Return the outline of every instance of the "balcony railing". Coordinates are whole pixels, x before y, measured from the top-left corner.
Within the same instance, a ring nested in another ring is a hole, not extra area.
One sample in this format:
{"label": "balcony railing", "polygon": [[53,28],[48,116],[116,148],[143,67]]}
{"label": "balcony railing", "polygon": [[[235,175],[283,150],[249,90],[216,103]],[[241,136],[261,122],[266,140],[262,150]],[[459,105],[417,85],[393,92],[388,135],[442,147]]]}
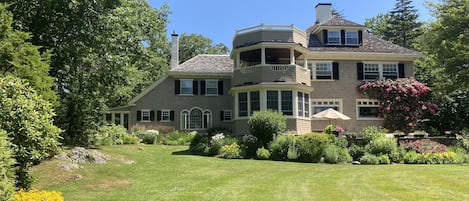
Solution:
{"label": "balcony railing", "polygon": [[[262,68],[265,67],[271,71],[276,72],[285,72],[293,68],[298,67],[304,68],[305,67],[294,64],[270,64],[260,65],[261,64],[257,65],[238,68],[240,72],[244,74],[248,73],[252,73],[256,72],[258,68]],[[236,68],[235,70],[237,70]]]}
{"label": "balcony railing", "polygon": [[271,31],[293,31],[299,34],[304,37],[306,37],[306,33],[302,30],[296,27],[292,24],[293,25],[271,25],[259,24],[261,25],[246,28],[237,30],[235,36],[256,31],[262,30]]}

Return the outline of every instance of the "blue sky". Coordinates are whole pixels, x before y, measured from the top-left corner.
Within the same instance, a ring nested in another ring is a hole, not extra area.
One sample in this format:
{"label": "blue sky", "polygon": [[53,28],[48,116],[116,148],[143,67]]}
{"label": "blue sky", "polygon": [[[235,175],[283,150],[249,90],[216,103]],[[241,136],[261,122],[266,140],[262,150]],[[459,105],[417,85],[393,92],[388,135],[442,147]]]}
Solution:
{"label": "blue sky", "polygon": [[[293,24],[299,28],[304,30],[315,22],[315,6],[319,3],[332,3],[333,7],[342,12],[346,19],[357,23],[364,24],[365,19],[373,17],[380,13],[385,13],[394,8],[396,0],[329,0],[325,1],[309,0],[204,0],[148,0],[153,7],[158,8],[165,3],[168,3],[172,12],[169,18],[170,22],[168,26],[168,35],[175,30],[178,34],[187,33],[193,33],[200,34],[211,39],[215,43],[223,43],[231,49],[233,36],[236,30],[259,25],[259,24],[288,25]],[[412,3],[417,10],[422,21],[428,21],[432,19],[425,4],[425,0],[413,0]]]}

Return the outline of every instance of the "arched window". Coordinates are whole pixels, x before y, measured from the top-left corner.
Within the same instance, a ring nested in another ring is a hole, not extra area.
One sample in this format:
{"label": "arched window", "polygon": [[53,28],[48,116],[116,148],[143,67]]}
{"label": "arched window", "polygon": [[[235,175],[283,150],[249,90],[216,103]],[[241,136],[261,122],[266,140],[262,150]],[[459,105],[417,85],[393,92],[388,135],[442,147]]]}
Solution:
{"label": "arched window", "polygon": [[206,129],[211,127],[211,112],[207,110],[203,111],[201,109],[197,108],[192,108],[190,111],[186,110],[182,111],[181,114],[181,127],[184,129],[192,129],[197,130],[202,129]]}

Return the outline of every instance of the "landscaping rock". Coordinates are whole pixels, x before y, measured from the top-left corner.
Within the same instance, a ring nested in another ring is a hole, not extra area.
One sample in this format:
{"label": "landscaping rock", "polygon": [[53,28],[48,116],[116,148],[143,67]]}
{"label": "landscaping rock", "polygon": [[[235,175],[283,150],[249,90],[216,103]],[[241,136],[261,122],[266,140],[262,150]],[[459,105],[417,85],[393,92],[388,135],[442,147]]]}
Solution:
{"label": "landscaping rock", "polygon": [[355,165],[359,165],[362,164],[358,161],[352,161],[352,164]]}
{"label": "landscaping rock", "polygon": [[77,163],[84,163],[88,162],[88,156],[89,156],[88,152],[85,148],[81,147],[76,147],[72,149],[72,153],[70,157],[72,162]]}
{"label": "landscaping rock", "polygon": [[61,153],[59,154],[54,156],[53,159],[57,160],[66,161],[71,161],[70,157],[65,153]]}
{"label": "landscaping rock", "polygon": [[111,158],[111,157],[96,150],[91,150],[93,151],[88,152],[88,157],[90,162],[93,162],[99,164],[105,164],[107,160],[110,160]]}
{"label": "landscaping rock", "polygon": [[83,168],[83,167],[75,163],[65,162],[59,164],[59,168],[60,168],[65,171],[68,172],[72,171],[74,169],[79,169]]}
{"label": "landscaping rock", "polygon": [[83,176],[79,174],[75,174],[77,175],[74,175],[73,179],[76,181],[77,180],[79,180],[83,178]]}

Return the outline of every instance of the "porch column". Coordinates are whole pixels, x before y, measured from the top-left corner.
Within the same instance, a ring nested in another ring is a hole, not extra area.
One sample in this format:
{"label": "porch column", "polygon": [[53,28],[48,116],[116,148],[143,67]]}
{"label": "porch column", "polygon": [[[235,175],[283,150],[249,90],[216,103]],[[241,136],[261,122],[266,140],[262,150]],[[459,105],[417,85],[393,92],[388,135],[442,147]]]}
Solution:
{"label": "porch column", "polygon": [[265,65],[266,63],[266,62],[265,47],[261,47],[261,65]]}
{"label": "porch column", "polygon": [[240,53],[238,52],[236,53],[235,68],[240,68]]}
{"label": "porch column", "polygon": [[293,65],[295,64],[295,61],[294,48],[290,48],[290,64]]}

